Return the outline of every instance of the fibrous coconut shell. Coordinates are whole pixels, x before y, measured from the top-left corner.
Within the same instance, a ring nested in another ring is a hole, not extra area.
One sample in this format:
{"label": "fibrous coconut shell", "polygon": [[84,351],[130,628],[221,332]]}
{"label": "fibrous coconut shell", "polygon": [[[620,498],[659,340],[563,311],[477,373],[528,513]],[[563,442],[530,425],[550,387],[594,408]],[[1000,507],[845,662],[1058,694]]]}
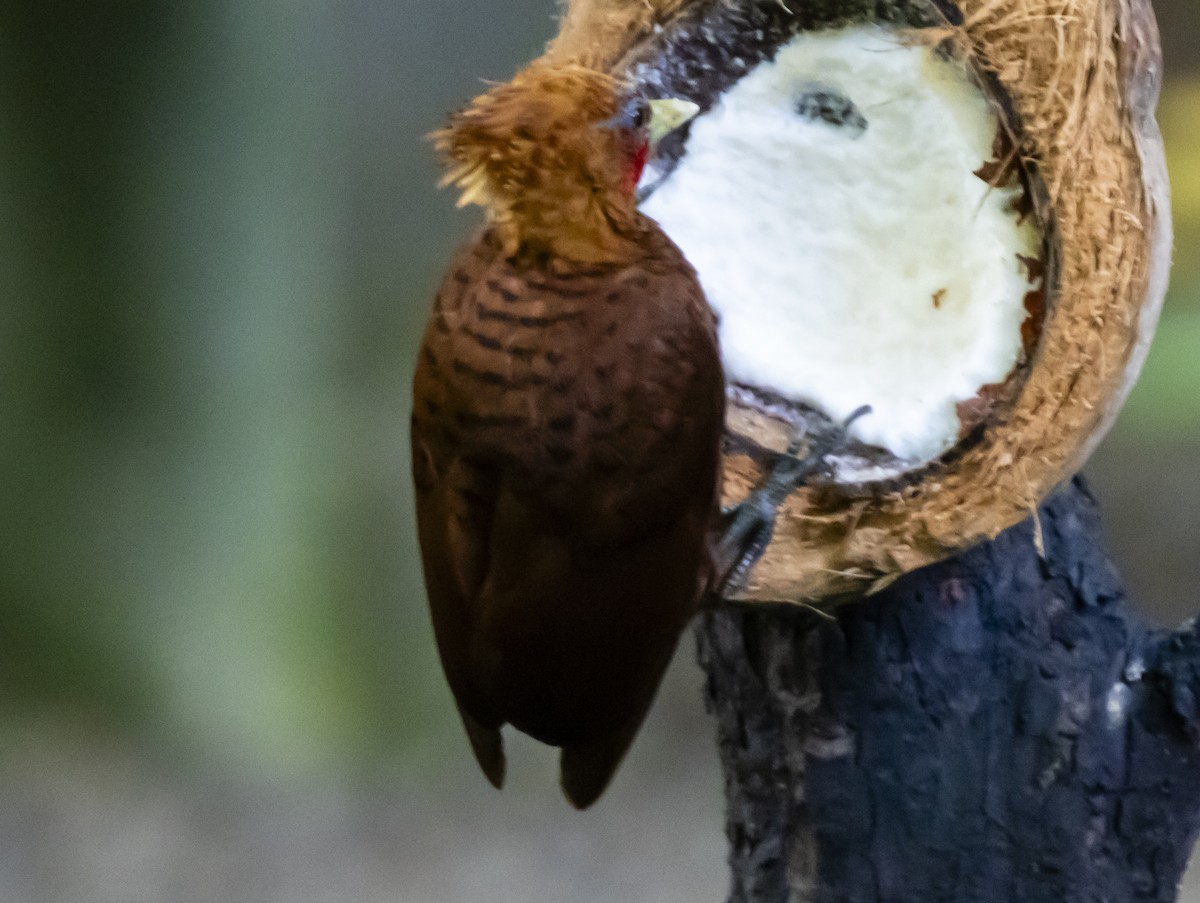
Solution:
{"label": "fibrous coconut shell", "polygon": [[[1050,297],[1041,300],[1041,325],[1011,398],[992,399],[976,412],[983,424],[970,441],[904,480],[846,486],[826,482],[793,491],[779,516],[772,542],[737,598],[821,604],[881,587],[898,576],[989,538],[1031,514],[1046,495],[1080,468],[1112,423],[1144,360],[1166,289],[1172,239],[1165,160],[1154,115],[1161,75],[1158,31],[1148,0],[963,0],[954,7],[939,0],[931,8],[930,40],[945,41],[1001,89],[1014,113],[1013,152],[1027,172],[1036,174],[1041,220],[1051,247]],[[646,40],[670,40],[671,23],[718,8],[778,0],[571,0],[550,54],[617,70]],[[724,496],[733,504],[763,478],[763,462],[732,442],[724,466]],[[784,6],[797,15],[846,7],[861,15],[862,0],[786,0]],[[754,433],[754,414],[732,399],[729,428],[738,436]]]}

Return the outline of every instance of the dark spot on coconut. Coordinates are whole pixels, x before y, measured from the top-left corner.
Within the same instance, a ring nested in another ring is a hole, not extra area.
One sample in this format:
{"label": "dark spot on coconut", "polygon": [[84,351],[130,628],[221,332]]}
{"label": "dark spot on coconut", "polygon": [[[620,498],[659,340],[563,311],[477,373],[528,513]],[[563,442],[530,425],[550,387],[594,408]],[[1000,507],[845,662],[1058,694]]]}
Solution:
{"label": "dark spot on coconut", "polygon": [[949,290],[945,288],[941,288],[932,294],[932,301],[934,309],[940,309],[943,302]]}
{"label": "dark spot on coconut", "polygon": [[964,441],[974,432],[997,410],[1011,402],[1015,389],[1015,384],[1012,378],[1014,370],[1003,382],[984,384],[974,397],[956,403],[956,412],[960,425],[958,438],[960,442]]}
{"label": "dark spot on coconut", "polygon": [[1028,281],[1035,282],[1044,279],[1046,272],[1046,268],[1045,264],[1042,260],[1024,255],[1018,254],[1016,256],[1019,263],[1026,271]]}
{"label": "dark spot on coconut", "polygon": [[813,122],[823,122],[844,130],[852,137],[859,137],[868,128],[868,121],[849,98],[834,89],[821,85],[810,85],[795,103],[795,112],[803,118]]}

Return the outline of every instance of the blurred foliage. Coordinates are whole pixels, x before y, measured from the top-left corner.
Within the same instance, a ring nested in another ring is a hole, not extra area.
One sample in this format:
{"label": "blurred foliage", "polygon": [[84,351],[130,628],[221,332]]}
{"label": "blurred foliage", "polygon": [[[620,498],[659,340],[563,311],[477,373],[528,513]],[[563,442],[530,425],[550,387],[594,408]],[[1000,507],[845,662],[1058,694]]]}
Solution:
{"label": "blurred foliage", "polygon": [[[177,4],[158,0],[72,7],[24,2],[0,4],[0,494],[0,743],[27,721],[50,713],[152,738],[176,758],[216,769],[232,764],[271,776],[404,755],[436,768],[442,740],[461,745],[451,701],[439,677],[416,563],[407,474],[407,402],[412,357],[434,281],[453,242],[472,219],[435,191],[436,169],[421,136],[479,88],[479,77],[504,78],[552,34],[551,0],[425,2],[316,4],[253,0]],[[1180,217],[1177,280],[1145,378],[1134,395],[1120,431],[1146,443],[1196,428],[1200,357],[1200,82],[1174,79],[1162,108]]]}
{"label": "blurred foliage", "polygon": [[1183,305],[1200,306],[1200,243],[1200,77],[1181,78],[1170,83],[1161,103],[1159,116],[1166,143],[1172,186],[1172,200],[1176,229],[1176,256],[1172,279],[1173,307],[1177,310]]}
{"label": "blurred foliage", "polygon": [[107,731],[134,730],[161,744],[170,756],[220,770],[231,763],[279,776],[416,747],[429,730],[450,729],[448,695],[439,681],[416,563],[407,474],[407,406],[412,356],[432,285],[462,219],[436,190],[433,161],[422,137],[450,109],[477,92],[481,74],[501,79],[549,38],[553,25],[546,0],[517,2],[481,32],[481,4],[300,4],[255,0],[184,5],[135,0],[65,12],[53,4],[6,3],[0,13],[0,404],[4,518],[0,525],[0,729],[51,712],[80,715]]}
{"label": "blurred foliage", "polygon": [[1160,107],[1159,119],[1165,142],[1171,179],[1176,249],[1171,285],[1156,337],[1142,375],[1123,412],[1115,432],[1115,440],[1165,443],[1200,439],[1200,305],[1200,78],[1193,76],[1169,81]]}

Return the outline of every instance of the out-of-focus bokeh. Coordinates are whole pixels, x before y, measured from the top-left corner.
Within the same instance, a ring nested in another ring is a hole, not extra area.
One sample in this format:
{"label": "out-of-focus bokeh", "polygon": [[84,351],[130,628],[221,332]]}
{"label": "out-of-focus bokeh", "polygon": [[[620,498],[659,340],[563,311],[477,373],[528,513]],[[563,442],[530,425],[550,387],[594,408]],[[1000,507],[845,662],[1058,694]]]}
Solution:
{"label": "out-of-focus bokeh", "polygon": [[[427,303],[449,250],[474,219],[436,191],[437,168],[422,136],[490,79],[505,79],[554,33],[554,0],[349,0],[343,4],[144,0],[63,7],[20,0],[0,5],[0,759],[0,902],[9,903],[252,901],[256,903],[721,900],[726,889],[720,779],[688,638],[646,728],[611,791],[591,813],[577,815],[558,797],[553,756],[514,738],[510,788],[498,796],[475,770],[438,668],[416,561],[406,447],[409,374]],[[1090,470],[1128,585],[1160,623],[1193,615],[1200,557],[1200,26],[1190,0],[1159,3],[1169,57],[1163,119],[1175,188],[1178,252],[1172,292],[1145,376]]]}

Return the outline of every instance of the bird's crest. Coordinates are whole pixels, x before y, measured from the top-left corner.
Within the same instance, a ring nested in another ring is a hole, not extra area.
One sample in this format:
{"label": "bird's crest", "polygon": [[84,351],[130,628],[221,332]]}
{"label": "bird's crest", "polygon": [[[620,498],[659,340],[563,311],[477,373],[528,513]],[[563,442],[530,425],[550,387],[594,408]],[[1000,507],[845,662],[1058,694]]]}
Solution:
{"label": "bird's crest", "polygon": [[441,185],[456,185],[461,191],[459,205],[477,204],[489,208],[514,200],[513,195],[537,186],[536,173],[585,165],[583,149],[595,140],[589,128],[615,116],[620,83],[610,75],[577,64],[533,64],[506,83],[496,85],[451,116],[446,127],[430,135],[448,168]]}
{"label": "bird's crest", "polygon": [[446,127],[431,136],[448,167],[442,185],[456,185],[461,192],[459,205],[478,204],[486,209],[489,220],[510,254],[522,249],[534,252],[548,252],[578,260],[612,260],[628,252],[628,239],[639,220],[627,177],[630,149],[619,129],[608,128],[620,115],[622,84],[610,75],[576,64],[537,63],[525,68],[510,82],[494,86],[451,117]]}

